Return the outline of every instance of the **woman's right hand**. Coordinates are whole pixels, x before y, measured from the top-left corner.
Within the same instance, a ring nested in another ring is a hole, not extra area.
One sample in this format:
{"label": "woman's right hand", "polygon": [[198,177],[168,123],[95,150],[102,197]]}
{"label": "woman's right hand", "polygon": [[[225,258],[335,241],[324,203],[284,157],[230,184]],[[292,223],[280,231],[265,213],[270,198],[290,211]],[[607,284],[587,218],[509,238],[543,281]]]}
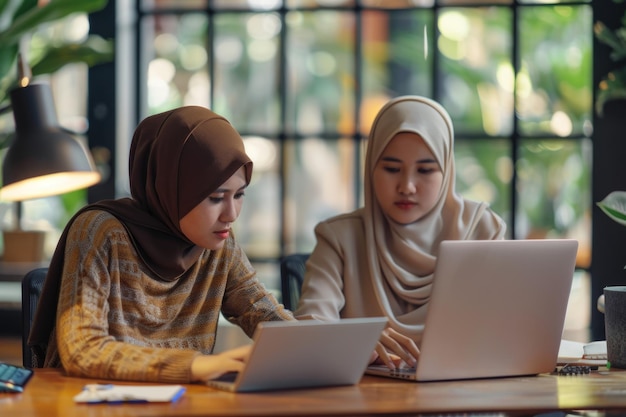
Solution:
{"label": "woman's right hand", "polygon": [[191,377],[192,381],[205,381],[217,378],[228,372],[238,372],[242,370],[248,358],[251,349],[251,345],[247,345],[228,350],[217,354],[197,356],[193,361],[191,367]]}

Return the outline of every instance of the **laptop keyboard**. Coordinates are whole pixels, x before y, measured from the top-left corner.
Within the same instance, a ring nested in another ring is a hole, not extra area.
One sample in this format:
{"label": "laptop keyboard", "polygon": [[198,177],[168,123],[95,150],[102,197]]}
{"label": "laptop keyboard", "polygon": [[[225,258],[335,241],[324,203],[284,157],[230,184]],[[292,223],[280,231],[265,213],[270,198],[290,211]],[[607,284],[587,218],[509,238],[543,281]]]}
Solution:
{"label": "laptop keyboard", "polygon": [[23,392],[24,385],[28,382],[33,373],[33,371],[29,369],[5,363],[0,363],[0,392],[9,392],[16,393]]}
{"label": "laptop keyboard", "polygon": [[215,379],[216,381],[233,382],[235,381],[238,375],[238,372],[228,372]]}
{"label": "laptop keyboard", "polygon": [[392,370],[391,368],[389,371],[391,375],[391,376],[395,377],[404,378],[408,379],[414,376],[416,372],[416,368],[414,367],[399,367],[397,368]]}

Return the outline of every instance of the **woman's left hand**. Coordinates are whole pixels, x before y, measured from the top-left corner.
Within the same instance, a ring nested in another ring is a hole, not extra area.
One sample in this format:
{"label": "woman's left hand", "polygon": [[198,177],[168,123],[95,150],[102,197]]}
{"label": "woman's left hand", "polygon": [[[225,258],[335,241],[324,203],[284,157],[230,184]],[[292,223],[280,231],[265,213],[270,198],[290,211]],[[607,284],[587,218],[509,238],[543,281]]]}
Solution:
{"label": "woman's left hand", "polygon": [[403,362],[411,367],[415,367],[420,353],[418,347],[412,339],[402,334],[391,328],[386,328],[381,334],[379,341],[371,358],[370,363],[381,362],[391,369],[396,369]]}

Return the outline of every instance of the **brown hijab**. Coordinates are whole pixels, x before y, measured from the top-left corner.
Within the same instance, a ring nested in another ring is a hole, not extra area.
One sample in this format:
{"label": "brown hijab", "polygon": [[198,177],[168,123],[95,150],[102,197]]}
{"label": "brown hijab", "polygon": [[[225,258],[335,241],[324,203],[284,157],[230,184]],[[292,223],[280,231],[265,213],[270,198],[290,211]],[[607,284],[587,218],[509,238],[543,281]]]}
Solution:
{"label": "brown hijab", "polygon": [[246,169],[246,183],[250,182],[253,164],[246,154],[241,136],[226,119],[205,108],[197,106],[186,106],[148,117],[141,122],[135,131],[131,145],[129,169],[131,197],[114,200],[106,200],[84,207],[69,221],[62,234],[50,263],[28,343],[44,349],[55,324],[58,297],[62,274],[67,233],[75,218],[85,211],[95,209],[107,211],[115,216],[126,228],[139,255],[158,280],[175,281],[198,260],[204,249],[195,245],[184,236],[179,226],[180,220],[228,179],[243,165]]}

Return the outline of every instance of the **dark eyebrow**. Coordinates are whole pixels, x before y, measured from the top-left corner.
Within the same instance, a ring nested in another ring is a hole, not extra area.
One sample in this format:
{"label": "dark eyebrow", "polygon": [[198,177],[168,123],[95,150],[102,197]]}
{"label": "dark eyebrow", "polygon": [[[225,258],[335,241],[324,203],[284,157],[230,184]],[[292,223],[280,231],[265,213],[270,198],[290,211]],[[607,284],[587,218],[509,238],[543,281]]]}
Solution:
{"label": "dark eyebrow", "polygon": [[[399,158],[392,157],[390,156],[386,156],[388,157],[382,157],[380,161],[393,162],[399,163],[402,162]],[[424,158],[426,159],[422,159],[415,161],[418,163],[437,163],[437,161],[431,158]]]}
{"label": "dark eyebrow", "polygon": [[[230,191],[229,189],[223,188],[218,188],[212,193],[224,193]],[[247,189],[248,184],[245,184],[245,185],[239,188],[236,192],[243,191],[246,187]]]}

